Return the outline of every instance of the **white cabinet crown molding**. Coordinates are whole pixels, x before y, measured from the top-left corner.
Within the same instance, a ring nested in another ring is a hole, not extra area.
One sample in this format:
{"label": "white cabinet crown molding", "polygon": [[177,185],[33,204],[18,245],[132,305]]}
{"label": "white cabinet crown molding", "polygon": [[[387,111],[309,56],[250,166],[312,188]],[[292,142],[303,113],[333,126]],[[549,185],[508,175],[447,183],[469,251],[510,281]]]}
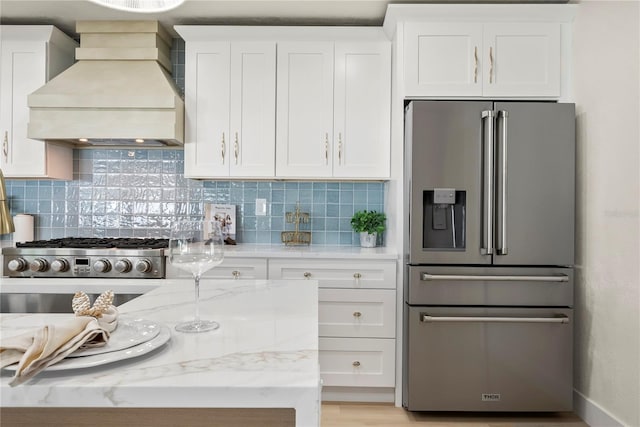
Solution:
{"label": "white cabinet crown molding", "polygon": [[342,27],[326,26],[237,26],[212,25],[177,25],[173,28],[186,42],[219,40],[232,41],[253,41],[257,40],[266,41],[339,41],[343,40],[358,41],[389,41],[381,27],[358,27],[346,26]]}
{"label": "white cabinet crown molding", "polygon": [[576,15],[578,5],[572,4],[537,4],[533,5],[513,4],[506,5],[486,4],[479,5],[459,4],[452,5],[432,4],[391,4],[387,6],[387,10],[382,28],[389,38],[393,38],[398,24],[402,22],[520,22],[534,23],[538,22],[571,23]]}

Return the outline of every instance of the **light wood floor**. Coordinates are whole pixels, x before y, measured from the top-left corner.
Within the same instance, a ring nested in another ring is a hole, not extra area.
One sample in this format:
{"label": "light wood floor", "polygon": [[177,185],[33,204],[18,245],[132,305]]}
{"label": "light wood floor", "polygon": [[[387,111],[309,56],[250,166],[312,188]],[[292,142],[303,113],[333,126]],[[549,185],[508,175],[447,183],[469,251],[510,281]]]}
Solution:
{"label": "light wood floor", "polygon": [[572,414],[541,414],[529,413],[525,414],[449,413],[412,413],[388,404],[338,403],[322,403],[321,427],[400,427],[404,426],[441,427],[562,427],[589,427],[580,418]]}

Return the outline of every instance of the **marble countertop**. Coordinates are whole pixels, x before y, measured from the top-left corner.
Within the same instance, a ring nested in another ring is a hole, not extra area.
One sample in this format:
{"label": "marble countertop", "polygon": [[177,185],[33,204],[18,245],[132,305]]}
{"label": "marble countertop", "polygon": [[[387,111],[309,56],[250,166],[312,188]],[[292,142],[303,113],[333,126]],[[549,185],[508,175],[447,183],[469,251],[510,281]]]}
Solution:
{"label": "marble countertop", "polygon": [[[7,385],[12,373],[4,370],[0,376],[1,407],[159,407],[260,408],[269,407],[296,408],[296,425],[319,425],[320,381],[318,358],[318,294],[316,281],[254,280],[232,281],[202,279],[200,316],[218,321],[222,327],[215,331],[197,334],[178,333],[174,329],[175,323],[193,318],[194,306],[193,280],[163,280],[163,285],[119,307],[122,319],[140,318],[162,323],[170,329],[171,338],[168,343],[146,355],[97,367],[42,373],[26,384],[12,388]],[[7,334],[24,330],[24,325],[64,319],[65,314],[0,314],[0,333]]]}

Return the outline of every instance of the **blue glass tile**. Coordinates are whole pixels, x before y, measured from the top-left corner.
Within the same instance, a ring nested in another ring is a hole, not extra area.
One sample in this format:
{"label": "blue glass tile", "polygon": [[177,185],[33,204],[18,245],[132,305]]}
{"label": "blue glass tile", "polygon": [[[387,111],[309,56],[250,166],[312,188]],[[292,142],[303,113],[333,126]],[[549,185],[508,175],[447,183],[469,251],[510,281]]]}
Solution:
{"label": "blue glass tile", "polygon": [[354,195],[353,191],[347,190],[343,190],[341,191],[340,192],[340,203],[343,204],[352,204],[354,201]]}
{"label": "blue glass tile", "polygon": [[311,190],[300,190],[299,193],[299,200],[301,204],[311,204],[313,200],[313,194]]}
{"label": "blue glass tile", "polygon": [[244,216],[242,220],[243,229],[246,230],[255,231],[257,228],[257,218],[253,216]]}
{"label": "blue glass tile", "polygon": [[349,205],[343,204],[338,206],[340,207],[339,211],[339,216],[342,217],[346,217],[350,218],[352,217],[354,213],[354,209],[353,205]]}
{"label": "blue glass tile", "polygon": [[325,233],[323,232],[315,232],[315,230],[312,234],[312,244],[322,245],[325,244]]}
{"label": "blue glass tile", "polygon": [[349,218],[340,218],[339,221],[339,230],[342,231],[353,231],[350,221],[351,217],[347,217]]}
{"label": "blue glass tile", "polygon": [[269,231],[257,231],[256,234],[256,241],[255,243],[263,244],[267,244],[271,243],[271,232]]}
{"label": "blue glass tile", "polygon": [[38,213],[41,214],[47,214],[51,213],[52,206],[51,205],[51,201],[49,200],[45,200],[43,201],[39,201],[38,204]]}
{"label": "blue glass tile", "polygon": [[354,183],[350,182],[341,182],[340,185],[340,189],[341,191],[348,190],[353,190],[354,188]]}
{"label": "blue glass tile", "polygon": [[269,229],[270,225],[270,218],[266,216],[259,216],[261,217],[256,217],[257,221],[257,230],[260,231],[264,231]]}
{"label": "blue glass tile", "polygon": [[362,205],[366,205],[367,201],[367,192],[365,191],[354,191],[353,194],[353,203],[355,204]]}
{"label": "blue glass tile", "polygon": [[272,202],[275,203],[284,203],[285,201],[285,195],[284,190],[277,189],[273,189],[275,190],[272,190]]}
{"label": "blue glass tile", "polygon": [[256,181],[244,181],[243,184],[245,191],[248,189],[253,189],[257,190],[258,186],[258,182]]}
{"label": "blue glass tile", "polygon": [[25,188],[25,199],[32,200],[37,200],[38,198],[38,187],[28,186],[26,187]]}
{"label": "blue glass tile", "polygon": [[284,204],[280,203],[272,203],[271,206],[271,216],[278,216],[282,217],[285,213],[284,208]]}
{"label": "blue glass tile", "polygon": [[271,217],[270,220],[270,229],[273,231],[281,231],[285,229],[284,226],[284,222],[285,224],[284,218],[280,217]]}
{"label": "blue glass tile", "polygon": [[324,231],[325,229],[325,218],[322,218],[312,217],[311,222],[311,229],[313,230]]}
{"label": "blue glass tile", "polygon": [[338,245],[339,243],[339,232],[327,231],[325,234],[325,244],[330,245]]}
{"label": "blue glass tile", "polygon": [[295,203],[300,201],[298,189],[287,189],[285,192],[285,203],[288,204],[294,204],[295,206]]}
{"label": "blue glass tile", "polygon": [[74,158],[85,159],[89,159],[89,160],[93,159],[93,156],[94,150],[90,149],[75,149],[73,150],[73,154]]}
{"label": "blue glass tile", "polygon": [[326,207],[326,216],[329,217],[338,217],[340,212],[340,205],[334,204],[327,204]]}
{"label": "blue glass tile", "polygon": [[64,214],[66,211],[66,202],[63,200],[53,200],[55,201],[51,201],[51,205],[52,213],[57,214]]}
{"label": "blue glass tile", "polygon": [[340,188],[340,183],[336,182],[330,182],[328,183],[327,184],[327,190],[339,190]]}
{"label": "blue glass tile", "polygon": [[243,200],[249,202],[256,199],[257,197],[257,189],[253,188],[248,188],[244,188]]}
{"label": "blue glass tile", "polygon": [[271,231],[271,239],[269,243],[274,244],[275,244],[281,243],[281,231]]}
{"label": "blue glass tile", "polygon": [[340,195],[339,191],[331,190],[327,190],[327,198],[326,202],[329,203],[339,203]]}
{"label": "blue glass tile", "polygon": [[340,232],[339,235],[339,244],[342,245],[352,245],[353,243],[353,233],[347,232]]}
{"label": "blue glass tile", "polygon": [[272,183],[272,190],[284,190],[285,186],[285,183],[281,181],[277,181]]}
{"label": "blue glass tile", "polygon": [[326,215],[326,204],[318,204],[314,203],[312,206],[311,212],[311,216],[314,217],[325,217]]}
{"label": "blue glass tile", "polygon": [[378,191],[368,191],[367,194],[367,200],[369,204],[381,204],[382,202],[382,193]]}
{"label": "blue glass tile", "polygon": [[316,190],[321,191],[326,191],[327,187],[326,182],[313,182],[312,185],[313,190],[316,191]]}
{"label": "blue glass tile", "polygon": [[326,227],[325,229],[327,232],[332,231],[338,231],[339,229],[339,222],[338,218],[326,218]]}
{"label": "blue glass tile", "polygon": [[240,242],[245,243],[256,243],[257,241],[257,233],[254,231],[249,231],[251,232],[244,231],[241,236],[241,240],[239,240]]}

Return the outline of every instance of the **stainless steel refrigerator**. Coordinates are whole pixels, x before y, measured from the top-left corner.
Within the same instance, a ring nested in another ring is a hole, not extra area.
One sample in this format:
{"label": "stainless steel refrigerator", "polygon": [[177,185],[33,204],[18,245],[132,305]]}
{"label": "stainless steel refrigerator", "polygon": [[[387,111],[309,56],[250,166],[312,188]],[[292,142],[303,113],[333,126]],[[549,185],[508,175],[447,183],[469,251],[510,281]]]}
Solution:
{"label": "stainless steel refrigerator", "polygon": [[435,101],[412,101],[407,105],[405,119],[405,189],[409,203],[405,229],[407,270],[404,292],[403,404],[408,410],[453,411],[563,411],[572,409],[572,377],[575,145],[575,105],[547,102]]}

